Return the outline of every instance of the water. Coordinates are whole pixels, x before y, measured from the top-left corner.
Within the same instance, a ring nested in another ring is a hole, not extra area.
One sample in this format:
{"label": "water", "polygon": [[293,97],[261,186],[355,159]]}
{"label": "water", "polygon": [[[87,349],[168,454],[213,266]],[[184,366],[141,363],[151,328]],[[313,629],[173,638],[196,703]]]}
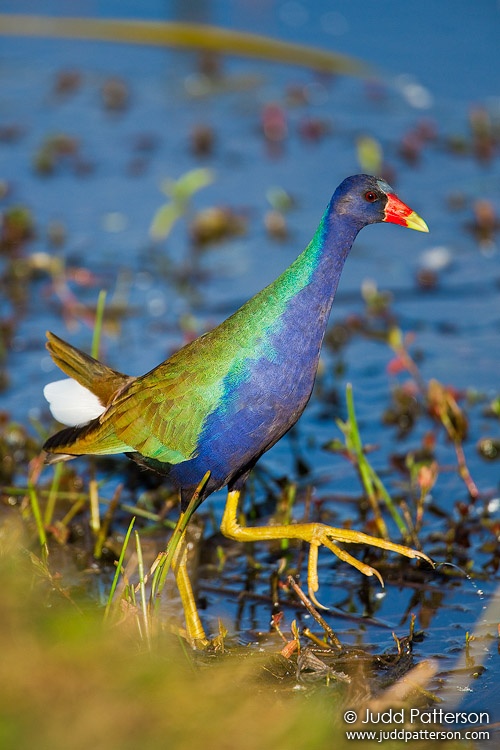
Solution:
{"label": "water", "polygon": [[[359,285],[368,279],[393,295],[393,310],[403,330],[416,332],[416,345],[422,353],[421,374],[461,389],[474,389],[490,400],[498,393],[500,307],[498,233],[482,246],[466,226],[473,221],[473,201],[486,198],[500,215],[500,172],[497,153],[486,162],[450,151],[449,140],[458,137],[470,142],[469,117],[472,107],[485,107],[498,126],[500,108],[499,9],[496,2],[439,4],[428,2],[369,4],[363,2],[315,3],[313,7],[291,0],[276,3],[224,2],[190,4],[191,18],[328,48],[365,59],[383,73],[379,97],[363,81],[347,78],[334,81],[302,69],[234,58],[223,61],[225,76],[256,75],[255,86],[197,99],[188,95],[197,67],[192,53],[68,41],[2,39],[0,54],[0,124],[18,124],[23,134],[13,142],[0,142],[2,176],[12,187],[3,205],[27,204],[36,221],[36,235],[26,251],[58,254],[69,266],[84,267],[96,277],[89,287],[70,279],[67,289],[79,303],[94,304],[101,286],[123,297],[130,313],[120,321],[118,333],[104,338],[103,357],[114,367],[136,375],[148,370],[183,342],[179,319],[192,314],[196,333],[216,324],[287,266],[308,241],[334,188],[346,175],[360,171],[355,144],[360,135],[370,135],[380,143],[399,195],[424,217],[432,231],[427,235],[387,226],[369,227],[359,236],[345,269],[333,315],[335,321],[363,311]],[[425,587],[389,585],[382,598],[373,587],[371,605],[380,624],[361,627],[359,619],[339,631],[346,640],[389,638],[391,628],[406,632],[409,611],[415,611],[427,637],[417,648],[417,657],[435,656],[450,670],[485,603],[493,597],[499,575],[491,571],[493,533],[482,520],[482,506],[499,493],[498,462],[487,463],[476,454],[475,443],[484,435],[498,436],[498,421],[484,417],[484,403],[467,407],[471,425],[464,452],[481,493],[477,530],[464,553],[481,576],[482,595],[465,577],[451,581],[439,575]],[[321,448],[339,433],[321,395],[330,388],[340,396],[343,417],[345,381],[352,381],[363,440],[381,446],[372,461],[386,472],[389,454],[417,446],[430,423],[421,419],[414,432],[401,441],[380,422],[394,383],[385,370],[392,355],[386,347],[357,337],[342,353],[345,369],[341,378],[333,374],[337,358],[326,349],[318,391],[291,440],[285,438],[262,462],[271,473],[296,477],[295,448],[306,458],[319,499],[348,493],[354,500],[332,503],[335,524],[350,516],[359,485],[347,462]],[[44,350],[44,332],[48,328],[88,350],[92,333],[78,312],[61,319],[61,298],[46,275],[30,282],[26,306],[19,316],[6,366],[10,384],[0,396],[0,405],[25,424],[32,417],[47,417],[40,389],[58,374]],[[147,233],[153,214],[165,199],[158,186],[167,177],[176,178],[200,163],[216,170],[215,183],[194,196],[193,211],[212,205],[230,206],[247,218],[247,233],[200,253],[198,277],[189,277],[187,287],[174,282],[175,273],[192,257],[185,224],[180,221],[167,241],[153,250]],[[81,159],[92,168],[82,175],[67,158],[46,178],[34,173],[33,158],[46,136],[60,131],[78,139]],[[353,587],[358,577],[321,553],[322,601],[343,610],[364,611]],[[77,14],[180,18],[184,3],[78,3]],[[271,239],[265,231],[266,191],[275,185],[284,188],[296,201],[287,218],[289,236],[284,243]],[[493,710],[499,703],[494,676],[499,656],[489,647],[484,657],[487,671],[463,697],[464,710]],[[280,149],[271,152],[263,137],[260,124],[264,104],[277,101],[286,112],[288,134]],[[433,492],[433,502],[456,520],[455,502],[467,500],[466,488],[453,470],[442,473]],[[432,121],[438,136],[424,147],[415,165],[400,156],[401,139],[423,119]],[[444,246],[447,261],[433,290],[422,292],[415,280],[425,252]],[[111,76],[121,76],[129,88],[130,104],[123,112],[106,112],[99,97],[103,82]],[[190,150],[190,133],[199,122],[211,126],[216,134],[213,154],[200,161]],[[267,606],[254,604],[244,607],[239,626],[243,635],[267,627]],[[78,69],[83,82],[73,95],[58,98],[52,91],[57,72]],[[299,134],[306,117],[327,122],[332,133],[312,143]],[[233,623],[236,606],[226,597],[207,592],[209,618],[225,613]],[[47,239],[49,224],[62,220],[68,237],[62,249],[51,249]],[[38,3],[3,2],[2,12],[37,12]],[[302,106],[287,106],[291,87],[303,87],[310,100]],[[441,435],[437,449],[440,462],[455,464],[454,452]],[[45,13],[66,13],[66,2],[45,3]],[[425,522],[442,532],[447,522],[429,514]],[[395,491],[402,477],[391,471],[383,480]],[[224,495],[208,501],[219,516]],[[8,300],[1,300],[1,316],[14,312]],[[449,209],[450,198],[460,194],[459,208]],[[149,151],[139,150],[145,138],[152,145]]]}

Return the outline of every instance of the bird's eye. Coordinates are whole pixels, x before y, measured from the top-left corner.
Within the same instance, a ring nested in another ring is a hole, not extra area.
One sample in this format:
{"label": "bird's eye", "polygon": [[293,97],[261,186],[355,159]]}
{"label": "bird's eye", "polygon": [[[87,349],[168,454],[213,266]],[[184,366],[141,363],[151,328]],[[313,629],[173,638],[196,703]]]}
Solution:
{"label": "bird's eye", "polygon": [[375,202],[378,198],[378,195],[373,191],[367,191],[364,196],[367,201],[371,203]]}

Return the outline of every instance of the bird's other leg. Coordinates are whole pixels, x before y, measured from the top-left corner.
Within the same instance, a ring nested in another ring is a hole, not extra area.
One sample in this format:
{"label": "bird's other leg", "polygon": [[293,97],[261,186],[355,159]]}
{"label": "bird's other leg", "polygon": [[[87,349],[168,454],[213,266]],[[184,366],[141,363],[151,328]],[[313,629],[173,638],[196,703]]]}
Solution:
{"label": "bird's other leg", "polygon": [[186,531],[184,531],[178,544],[176,551],[172,560],[172,565],[185,616],[186,632],[190,643],[194,646],[206,646],[209,642],[207,638],[198,612],[191,582],[188,571],[187,561],[188,547],[186,540]]}
{"label": "bird's other leg", "polygon": [[307,579],[310,598],[315,604],[321,607],[315,595],[319,587],[317,568],[318,550],[322,544],[343,561],[348,563],[367,576],[375,575],[383,586],[383,579],[377,570],[353,557],[336,543],[349,543],[364,544],[395,552],[410,558],[419,558],[433,564],[429,557],[417,550],[356,531],[337,528],[314,522],[272,526],[246,527],[240,525],[237,518],[240,490],[230,490],[228,495],[221,525],[221,531],[226,537],[243,542],[252,542],[263,540],[295,539],[304,541],[310,544]]}

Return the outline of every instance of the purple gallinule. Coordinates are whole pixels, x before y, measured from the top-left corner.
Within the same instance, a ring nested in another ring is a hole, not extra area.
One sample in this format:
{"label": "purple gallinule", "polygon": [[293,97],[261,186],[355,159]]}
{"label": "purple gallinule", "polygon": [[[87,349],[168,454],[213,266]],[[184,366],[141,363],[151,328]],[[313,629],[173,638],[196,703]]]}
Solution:
{"label": "purple gallinule", "polygon": [[[400,200],[385,181],[364,174],[345,178],[334,194],[307,249],[274,281],[218,326],[187,345],[145,375],[135,378],[115,371],[49,333],[47,345],[53,360],[71,379],[47,384],[44,392],[55,418],[68,426],[49,438],[44,445],[51,461],[65,460],[84,454],[96,455],[125,453],[136,462],[167,476],[179,487],[183,509],[207,471],[211,473],[200,495],[200,501],[227,484],[228,496],[220,530],[229,537],[241,541],[297,539],[309,542],[308,586],[313,599],[318,588],[317,557],[321,544],[365,574],[381,576],[372,568],[354,558],[337,544],[362,543],[401,553],[411,558],[429,559],[419,551],[355,531],[330,527],[319,523],[300,523],[283,526],[242,527],[237,520],[238,501],[247,477],[258,460],[297,422],[311,396],[326,325],[346,258],[358,232],[371,223],[388,222],[427,232],[426,223]],[[177,581],[184,582],[184,601],[189,630],[194,640],[203,637],[184,568]]]}

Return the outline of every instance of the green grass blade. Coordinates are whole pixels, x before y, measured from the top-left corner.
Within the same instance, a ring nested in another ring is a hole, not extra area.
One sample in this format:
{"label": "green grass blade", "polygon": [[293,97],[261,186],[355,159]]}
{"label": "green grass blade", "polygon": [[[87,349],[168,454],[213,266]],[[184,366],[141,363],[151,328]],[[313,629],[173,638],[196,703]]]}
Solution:
{"label": "green grass blade", "polygon": [[139,534],[137,530],[135,530],[136,551],[137,553],[139,580],[139,585],[141,609],[143,618],[145,639],[149,649],[151,648],[151,636],[149,615],[148,608],[148,603],[146,597],[145,583],[146,579],[144,569],[144,565],[141,542]]}
{"label": "green grass blade", "polygon": [[37,493],[33,485],[29,484],[28,487],[30,502],[42,550],[42,556],[45,562],[48,556],[48,551],[47,538],[40,509]]}
{"label": "green grass blade", "polygon": [[104,622],[106,622],[109,616],[114,596],[120,575],[123,568],[123,563],[129,541],[135,522],[135,517],[133,517],[129,525],[122,547],[119,559],[117,563],[115,573],[111,587],[104,615]]}
{"label": "green grass blade", "polygon": [[383,500],[389,512],[402,535],[406,537],[409,533],[408,529],[400,513],[379,477],[365,456],[355,413],[352,384],[348,383],[346,387],[346,398],[349,429],[349,434],[353,450],[357,459],[361,478],[368,496],[374,496],[376,491]]}
{"label": "green grass blade", "polygon": [[91,356],[98,360],[103,321],[106,296],[106,290],[100,290],[96,307],[95,321],[94,326],[91,350]]}
{"label": "green grass blade", "polygon": [[57,500],[59,495],[58,494],[59,487],[64,465],[62,461],[54,465],[54,470],[53,479],[50,488],[44,515],[44,526],[47,527],[51,524]]}
{"label": "green grass blade", "polygon": [[361,76],[374,75],[373,70],[364,62],[348,56],[315,47],[287,42],[256,34],[241,32],[209,25],[185,23],[137,20],[55,17],[14,14],[0,14],[0,35],[77,39],[181,48],[203,49],[218,53],[263,59],[279,63],[305,67],[326,73]]}
{"label": "green grass blade", "polygon": [[210,476],[210,472],[207,472],[204,476],[193,495],[185,512],[181,514],[167,546],[167,550],[155,571],[152,583],[151,597],[156,607],[162,591],[175,553],[183,535],[192,516],[200,504],[200,496]]}

